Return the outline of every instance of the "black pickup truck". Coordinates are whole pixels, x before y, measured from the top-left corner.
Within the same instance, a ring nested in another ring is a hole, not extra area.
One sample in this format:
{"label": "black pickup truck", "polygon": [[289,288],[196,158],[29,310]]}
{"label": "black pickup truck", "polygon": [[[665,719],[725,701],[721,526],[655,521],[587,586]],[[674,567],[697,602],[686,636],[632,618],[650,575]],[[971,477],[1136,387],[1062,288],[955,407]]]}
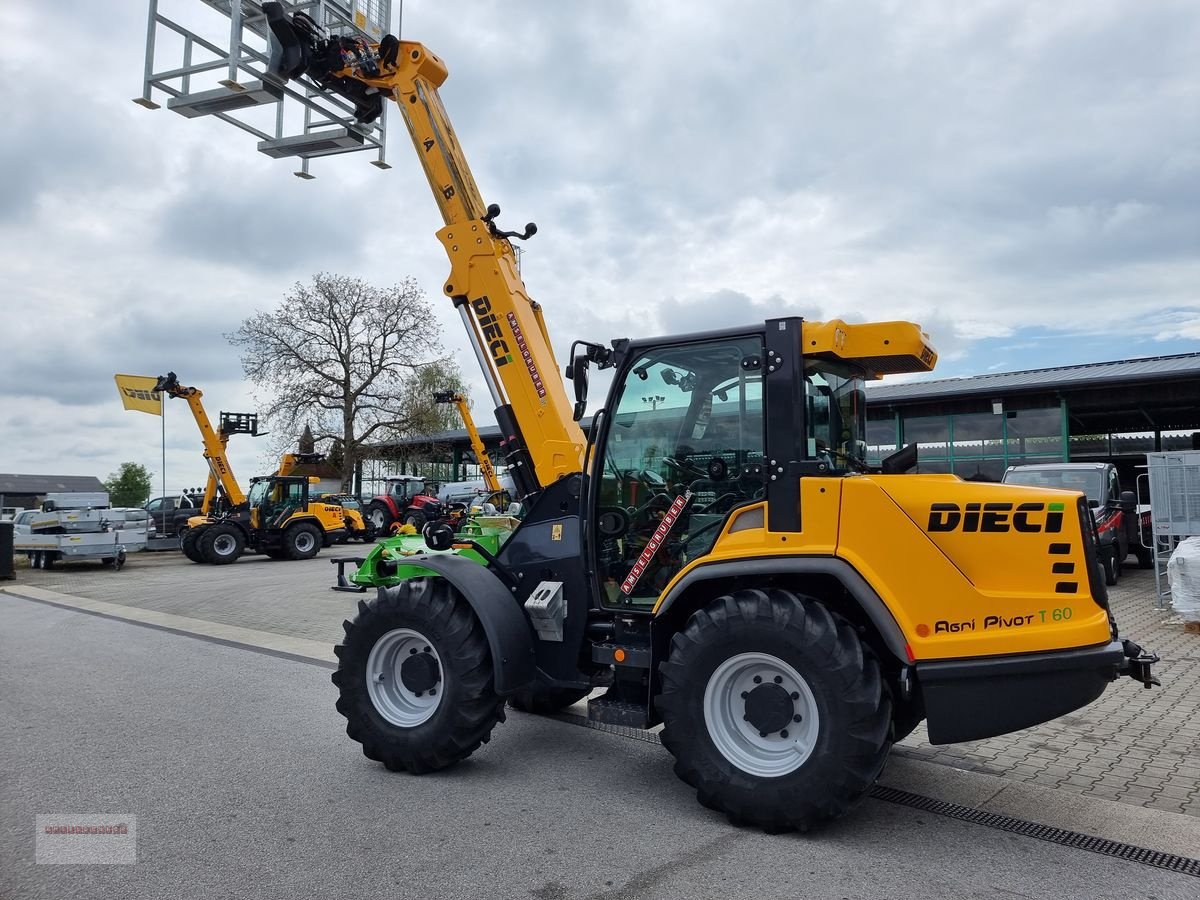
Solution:
{"label": "black pickup truck", "polygon": [[159,536],[177,536],[181,530],[186,529],[186,524],[189,518],[203,514],[201,507],[203,498],[203,494],[177,494],[158,497],[151,500],[144,506],[151,520],[154,533]]}
{"label": "black pickup truck", "polygon": [[1122,490],[1116,467],[1109,463],[1043,463],[1008,467],[1001,480],[1003,483],[1028,485],[1084,492],[1087,497],[1096,523],[1099,557],[1104,569],[1106,582],[1110,586],[1116,584],[1129,553],[1135,554],[1141,568],[1153,568],[1153,552],[1142,540],[1149,541],[1153,532],[1149,505],[1138,505],[1135,492]]}

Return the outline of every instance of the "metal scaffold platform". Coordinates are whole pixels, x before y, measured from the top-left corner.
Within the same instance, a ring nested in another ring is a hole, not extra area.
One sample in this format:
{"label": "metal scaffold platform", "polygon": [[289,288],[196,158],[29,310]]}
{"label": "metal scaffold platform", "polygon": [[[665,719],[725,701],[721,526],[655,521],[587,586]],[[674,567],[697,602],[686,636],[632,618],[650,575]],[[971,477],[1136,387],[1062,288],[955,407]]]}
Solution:
{"label": "metal scaffold platform", "polygon": [[[373,152],[372,165],[386,170],[386,116],[366,125],[355,120],[353,106],[329,92],[316,90],[301,78],[284,84],[265,76],[272,38],[260,2],[243,0],[149,0],[143,91],[133,102],[153,111],[162,108],[154,93],[166,94],[166,108],[189,118],[212,116],[258,137],[258,150],[271,158],[299,158],[298,178],[312,178],[308,165],[313,158],[358,151]],[[292,11],[304,11],[328,35],[356,36],[375,43],[389,30],[392,0],[305,0],[287,5]]]}

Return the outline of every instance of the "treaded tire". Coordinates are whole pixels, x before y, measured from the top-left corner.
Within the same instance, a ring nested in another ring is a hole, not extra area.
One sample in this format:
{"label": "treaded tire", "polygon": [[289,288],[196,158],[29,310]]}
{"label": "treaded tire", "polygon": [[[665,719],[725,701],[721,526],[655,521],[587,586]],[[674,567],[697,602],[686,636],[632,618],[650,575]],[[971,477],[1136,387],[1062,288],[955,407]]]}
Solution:
{"label": "treaded tire", "polygon": [[380,501],[371,501],[364,510],[364,517],[372,529],[374,533],[386,537],[390,532],[391,527],[396,520],[388,506]]}
{"label": "treaded tire", "polygon": [[415,528],[418,534],[421,533],[427,521],[426,515],[422,512],[418,511],[410,512],[404,514],[402,520],[402,524],[411,525]]}
{"label": "treaded tire", "polygon": [[289,526],[283,534],[283,550],[289,560],[304,560],[314,558],[322,549],[324,542],[324,533],[315,525],[308,522],[301,522]]}
{"label": "treaded tire", "polygon": [[572,705],[590,694],[592,689],[567,689],[546,687],[520,691],[507,697],[508,706],[526,713],[545,715],[556,713]]}
{"label": "treaded tire", "polygon": [[217,523],[206,527],[197,541],[198,549],[205,562],[215,565],[221,565],[233,563],[241,556],[245,548],[245,536],[237,526],[227,523]]}
{"label": "treaded tire", "polygon": [[1116,558],[1117,550],[1113,549],[1106,553],[1102,564],[1106,586],[1115,586],[1118,582],[1120,572],[1119,565]]}
{"label": "treaded tire", "polygon": [[1134,550],[1138,564],[1141,569],[1154,569],[1154,554],[1153,550],[1137,545]]}
{"label": "treaded tire", "polygon": [[[330,678],[340,691],[336,709],[347,719],[346,734],[362,745],[365,757],[383,763],[389,770],[423,774],[443,769],[465,758],[489,740],[494,726],[505,719],[504,700],[495,694],[493,661],[484,628],[465,599],[448,582],[439,578],[414,578],[396,586],[380,589],[377,597],[368,602],[359,600],[357,617],[342,624],[346,633],[342,643],[333,648],[340,664]],[[385,719],[377,710],[366,687],[367,663],[372,649],[380,638],[397,628],[414,629],[431,642],[442,664],[442,699],[431,717],[413,727],[400,727]]]}
{"label": "treaded tire", "polygon": [[[891,746],[892,704],[877,662],[851,625],[814,600],[782,589],[748,589],[720,597],[694,614],[672,640],[669,658],[660,666],[663,688],[656,702],[664,720],[662,742],[675,757],[675,774],[695,788],[701,804],[725,813],[733,824],[756,825],[769,832],[804,830],[845,813],[864,797],[881,772]],[[705,694],[710,680],[725,661],[750,653],[772,655],[800,673],[812,694],[819,722],[809,755],[794,771],[770,777],[751,774],[730,762],[713,741],[705,716]]]}
{"label": "treaded tire", "polygon": [[186,558],[195,563],[205,563],[199,544],[199,540],[207,526],[202,526],[195,528],[187,529],[180,538],[180,548]]}

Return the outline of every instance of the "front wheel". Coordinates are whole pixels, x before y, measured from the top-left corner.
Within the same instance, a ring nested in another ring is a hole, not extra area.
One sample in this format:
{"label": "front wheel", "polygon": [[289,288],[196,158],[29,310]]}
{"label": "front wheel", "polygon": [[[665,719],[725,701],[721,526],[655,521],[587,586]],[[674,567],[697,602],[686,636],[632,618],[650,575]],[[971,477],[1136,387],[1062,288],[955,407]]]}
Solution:
{"label": "front wheel", "polygon": [[180,547],[185,557],[195,563],[201,563],[205,562],[200,546],[199,541],[206,526],[200,526],[186,530],[180,539]]}
{"label": "front wheel", "polygon": [[421,533],[427,521],[425,514],[419,511],[409,511],[404,514],[403,519],[403,524],[412,526],[417,533]]}
{"label": "front wheel", "polygon": [[290,526],[283,535],[283,548],[288,558],[292,560],[301,560],[310,559],[316,556],[322,547],[323,541],[323,535],[320,529],[312,523],[302,522]]}
{"label": "front wheel", "polygon": [[238,526],[228,523],[220,523],[205,527],[198,541],[199,552],[205,562],[215,565],[221,565],[233,563],[241,556],[245,548],[245,536]]}
{"label": "front wheel", "polygon": [[336,708],[347,720],[347,734],[363,746],[363,754],[393,770],[422,774],[452,766],[488,741],[495,725],[504,719],[504,700],[495,694],[493,663],[485,630],[463,596],[443,579],[418,578],[382,590],[371,602],[360,602],[355,620],[344,623],[345,638],[334,650],[340,664],[330,678],[340,691]]}
{"label": "front wheel", "polygon": [[864,796],[879,775],[891,746],[892,708],[876,659],[858,638],[852,626],[819,603],[784,590],[749,589],[721,597],[695,613],[673,640],[668,660],[661,667],[663,688],[657,702],[664,719],[663,743],[676,758],[675,774],[694,787],[702,804],[725,813],[734,824],[754,824],[772,832],[807,828],[843,814]]}

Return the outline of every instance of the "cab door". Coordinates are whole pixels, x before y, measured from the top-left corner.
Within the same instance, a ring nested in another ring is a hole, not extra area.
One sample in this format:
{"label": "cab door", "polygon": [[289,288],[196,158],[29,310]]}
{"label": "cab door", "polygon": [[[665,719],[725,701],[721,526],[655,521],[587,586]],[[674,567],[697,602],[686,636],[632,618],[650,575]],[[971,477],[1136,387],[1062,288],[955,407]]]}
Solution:
{"label": "cab door", "polygon": [[600,605],[650,612],[664,588],[682,567],[711,549],[729,512],[737,506],[763,497],[762,463],[764,440],[762,393],[763,338],[755,335],[643,349],[634,347],[630,363],[613,387],[592,474],[596,481],[590,527]]}

